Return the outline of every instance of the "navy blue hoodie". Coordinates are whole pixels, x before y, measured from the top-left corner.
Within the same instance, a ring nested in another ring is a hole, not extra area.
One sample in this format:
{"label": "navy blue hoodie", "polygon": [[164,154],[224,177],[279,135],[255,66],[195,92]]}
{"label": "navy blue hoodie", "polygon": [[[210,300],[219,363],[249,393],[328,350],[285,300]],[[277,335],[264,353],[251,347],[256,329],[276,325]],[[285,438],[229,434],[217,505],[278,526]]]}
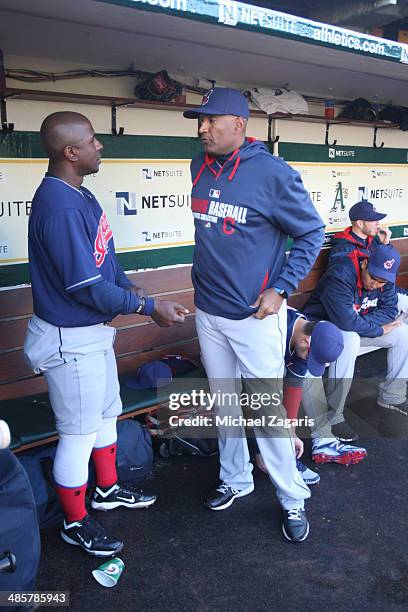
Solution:
{"label": "navy blue hoodie", "polygon": [[350,253],[356,249],[362,255],[369,256],[371,249],[376,247],[379,243],[379,240],[370,236],[366,239],[362,238],[353,233],[351,225],[344,230],[335,234],[331,240],[331,249],[329,253],[329,264],[334,263],[336,258],[345,254]]}
{"label": "navy blue hoodie", "polygon": [[[352,232],[352,227],[350,226],[341,232],[335,234],[331,240],[331,249],[329,255],[328,266],[336,262],[337,258],[356,251],[358,257],[368,257],[373,250],[381,243],[378,236],[371,237],[370,236],[365,239],[359,237]],[[404,289],[396,284],[396,290],[398,294],[408,295],[408,290]]]}
{"label": "navy blue hoodie", "polygon": [[[276,286],[291,293],[310,270],[320,250],[324,237],[324,224],[308,195],[297,172],[281,159],[272,156],[261,141],[247,139],[242,147],[234,151],[224,162],[202,152],[191,161],[191,172],[193,184],[191,205],[195,221],[195,247],[192,273],[196,306],[207,313],[231,319],[243,319],[256,312],[251,306],[264,289]],[[287,261],[285,254],[288,235],[295,239]]]}
{"label": "navy blue hoodie", "polygon": [[363,258],[359,257],[356,251],[336,258],[335,263],[330,266],[320,280],[303,309],[304,313],[315,320],[325,319],[331,321],[344,331],[353,331],[364,337],[377,337],[383,335],[382,325],[394,321],[397,315],[397,296],[395,284],[388,282],[383,288],[368,291],[363,287],[361,274],[360,263]]}

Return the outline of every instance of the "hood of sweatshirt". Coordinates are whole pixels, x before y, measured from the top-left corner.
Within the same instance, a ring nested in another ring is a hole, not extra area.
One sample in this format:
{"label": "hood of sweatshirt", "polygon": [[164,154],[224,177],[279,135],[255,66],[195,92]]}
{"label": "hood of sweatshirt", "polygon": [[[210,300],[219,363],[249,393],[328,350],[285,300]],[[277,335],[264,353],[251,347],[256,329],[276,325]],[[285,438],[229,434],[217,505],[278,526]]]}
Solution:
{"label": "hood of sweatshirt", "polygon": [[370,236],[366,239],[360,238],[353,233],[351,225],[344,230],[335,234],[331,240],[331,244],[333,248],[344,246],[352,245],[360,248],[364,247],[369,248],[374,238]]}
{"label": "hood of sweatshirt", "polygon": [[206,167],[212,173],[215,179],[218,179],[222,173],[226,174],[229,181],[233,180],[239,168],[241,161],[247,160],[263,153],[270,155],[265,145],[261,142],[252,137],[247,137],[245,141],[241,147],[236,149],[229,156],[213,156],[207,153],[202,153],[203,159],[196,175],[192,177],[193,183],[193,187],[197,185]]}

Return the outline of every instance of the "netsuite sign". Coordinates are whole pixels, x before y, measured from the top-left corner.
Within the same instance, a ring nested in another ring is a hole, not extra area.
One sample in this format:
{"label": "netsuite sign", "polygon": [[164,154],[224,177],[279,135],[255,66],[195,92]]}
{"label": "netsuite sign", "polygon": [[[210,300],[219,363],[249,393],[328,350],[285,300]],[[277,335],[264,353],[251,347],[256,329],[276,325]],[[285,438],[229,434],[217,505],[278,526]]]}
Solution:
{"label": "netsuite sign", "polygon": [[[124,0],[128,5],[136,8],[147,9],[179,15],[198,20],[204,19],[208,21],[234,27],[248,29],[248,26],[263,33],[287,36],[305,42],[311,42],[339,49],[401,62],[408,63],[408,45],[401,43],[389,41],[338,27],[317,22],[265,8],[231,0]],[[123,4],[123,0],[103,0],[112,4]]]}

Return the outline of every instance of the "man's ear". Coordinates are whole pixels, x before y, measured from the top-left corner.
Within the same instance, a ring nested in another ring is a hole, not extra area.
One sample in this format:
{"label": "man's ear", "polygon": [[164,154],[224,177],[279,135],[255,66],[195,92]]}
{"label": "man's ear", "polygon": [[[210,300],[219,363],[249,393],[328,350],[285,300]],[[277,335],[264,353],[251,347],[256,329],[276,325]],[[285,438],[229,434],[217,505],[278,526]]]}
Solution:
{"label": "man's ear", "polygon": [[73,162],[78,161],[78,157],[75,152],[74,147],[70,146],[72,145],[68,145],[64,147],[63,154],[66,159],[71,162]]}
{"label": "man's ear", "polygon": [[235,124],[236,127],[238,131],[245,131],[246,124],[247,122],[245,118],[243,117],[236,117]]}

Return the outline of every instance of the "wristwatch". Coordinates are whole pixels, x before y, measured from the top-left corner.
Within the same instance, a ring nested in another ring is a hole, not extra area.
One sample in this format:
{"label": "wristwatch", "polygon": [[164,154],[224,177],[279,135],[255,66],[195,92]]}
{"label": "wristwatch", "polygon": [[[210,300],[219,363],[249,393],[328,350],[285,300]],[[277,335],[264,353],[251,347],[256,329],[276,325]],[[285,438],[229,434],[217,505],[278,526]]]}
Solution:
{"label": "wristwatch", "polygon": [[273,288],[282,298],[287,299],[288,299],[289,295],[287,291],[279,287],[273,287]]}
{"label": "wristwatch", "polygon": [[137,309],[136,308],[135,313],[140,314],[142,314],[145,308],[146,304],[146,299],[143,297],[139,297],[139,305]]}

